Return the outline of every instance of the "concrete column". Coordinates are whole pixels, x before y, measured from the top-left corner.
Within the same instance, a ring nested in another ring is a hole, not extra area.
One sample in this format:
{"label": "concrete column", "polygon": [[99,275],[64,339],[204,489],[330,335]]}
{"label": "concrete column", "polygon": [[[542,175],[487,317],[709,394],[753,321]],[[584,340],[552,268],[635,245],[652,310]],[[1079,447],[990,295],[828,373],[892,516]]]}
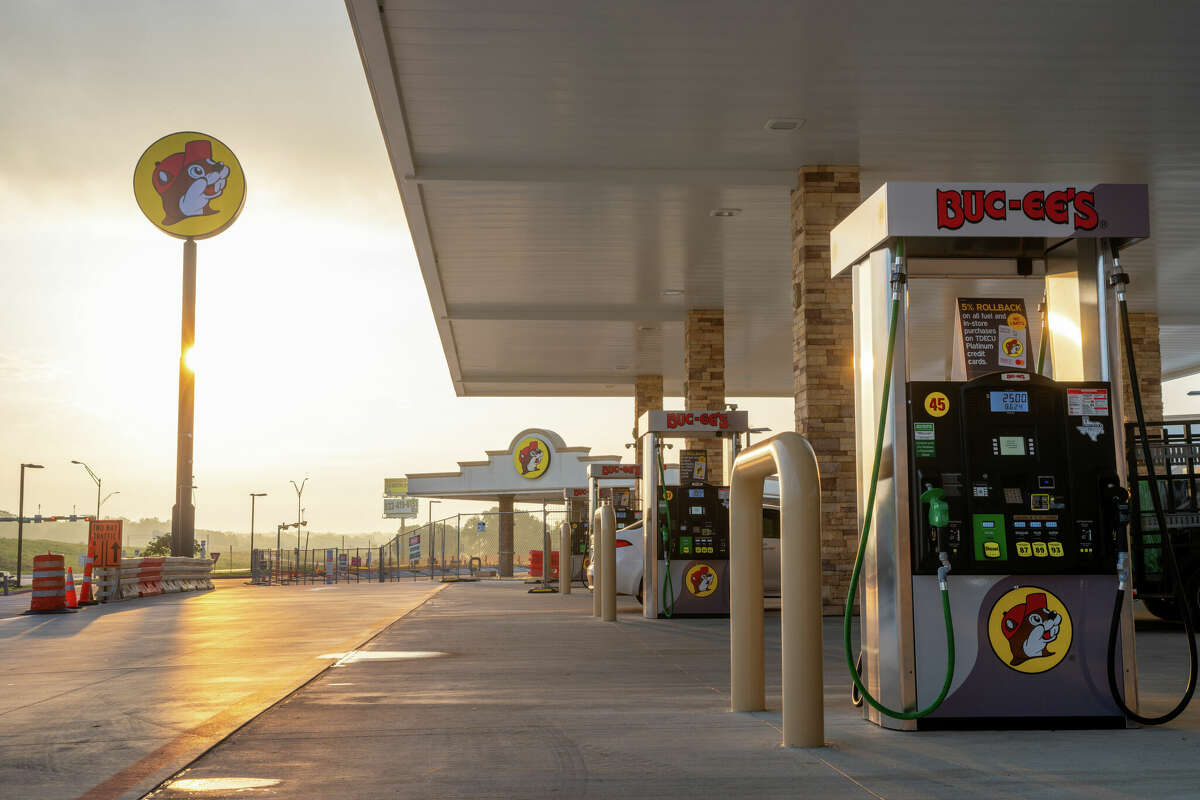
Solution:
{"label": "concrete column", "polygon": [[498,508],[500,512],[499,537],[499,571],[501,577],[513,577],[514,550],[514,520],[513,516],[514,504],[514,495],[499,495],[498,500]]}
{"label": "concrete column", "polygon": [[822,606],[825,613],[842,613],[857,543],[857,491],[854,419],[853,340],[850,278],[830,279],[830,231],[860,203],[859,169],[855,166],[809,166],[798,169],[798,184],[791,197],[793,253],[793,364],[796,430],[808,439],[818,458],[822,490]]}
{"label": "concrete column", "polygon": [[[640,375],[635,377],[634,400],[634,425],[632,433],[633,440],[637,441],[637,422],[645,411],[663,409],[663,375]],[[642,461],[641,447],[635,447],[636,461],[640,465]]]}
{"label": "concrete column", "polygon": [[[1138,313],[1130,312],[1129,317],[1130,329],[1145,420],[1162,420],[1163,414],[1162,385],[1162,368],[1159,335],[1159,322],[1157,313]],[[1136,414],[1128,378],[1128,368],[1125,362],[1123,341],[1121,347],[1121,359],[1119,383],[1121,387],[1125,422],[1136,422]]]}
{"label": "concrete column", "polygon": [[[722,309],[696,309],[688,311],[685,330],[685,364],[683,388],[686,408],[690,410],[720,410],[725,408],[725,370],[724,313]],[[687,439],[685,446],[689,449],[706,449],[710,484],[724,484],[721,440],[715,439]]]}

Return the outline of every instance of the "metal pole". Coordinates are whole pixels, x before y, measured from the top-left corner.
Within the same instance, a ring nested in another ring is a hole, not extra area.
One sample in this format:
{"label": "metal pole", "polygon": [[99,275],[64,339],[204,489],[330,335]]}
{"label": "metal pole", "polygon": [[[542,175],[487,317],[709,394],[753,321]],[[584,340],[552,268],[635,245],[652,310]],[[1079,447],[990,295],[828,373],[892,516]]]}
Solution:
{"label": "metal pole", "polygon": [[457,531],[456,536],[456,576],[460,574],[461,570],[461,512],[456,514],[456,527]]}
{"label": "metal pole", "polygon": [[762,536],[762,502],[764,481],[769,475],[778,474],[780,490],[781,629],[782,669],[782,744],[786,747],[819,747],[824,746],[820,563],[821,517],[820,479],[816,457],[809,443],[796,432],[784,432],[740,453],[730,474],[730,544],[729,565],[730,601],[731,711],[755,711],[765,709]]}
{"label": "metal pole", "polygon": [[96,519],[99,520],[100,518],[101,494],[101,479],[97,477],[97,504]]}
{"label": "metal pole", "polygon": [[560,593],[566,595],[571,593],[571,568],[572,554],[571,543],[572,539],[570,526],[569,522],[565,521],[561,524],[560,533],[560,545],[559,549],[560,559],[560,576],[559,581]]}
{"label": "metal pole", "polygon": [[548,589],[549,585],[551,568],[551,554],[550,541],[547,523],[547,509],[546,502],[543,498],[543,586]]}
{"label": "metal pole", "polygon": [[19,501],[18,524],[17,565],[16,571],[17,583],[17,587],[20,588],[21,582],[22,553],[23,529],[24,473],[27,465],[22,464],[20,468],[20,478]]}
{"label": "metal pole", "polygon": [[172,555],[192,557],[194,550],[194,521],[195,511],[191,496],[193,467],[195,374],[187,363],[187,355],[195,343],[196,257],[196,242],[190,238],[183,243],[183,275],[177,436],[176,493],[172,516]]}
{"label": "metal pole", "polygon": [[[600,592],[602,600],[601,619],[605,621],[616,621],[616,576],[615,565],[616,517],[611,502],[603,501],[593,517],[593,525],[597,531],[597,551],[601,567],[601,571],[596,582],[596,589]],[[645,587],[642,595],[646,597]]]}
{"label": "metal pole", "polygon": [[442,531],[441,542],[441,568],[443,579],[446,574],[445,549],[445,541],[446,537],[445,522],[443,519],[441,527]]}

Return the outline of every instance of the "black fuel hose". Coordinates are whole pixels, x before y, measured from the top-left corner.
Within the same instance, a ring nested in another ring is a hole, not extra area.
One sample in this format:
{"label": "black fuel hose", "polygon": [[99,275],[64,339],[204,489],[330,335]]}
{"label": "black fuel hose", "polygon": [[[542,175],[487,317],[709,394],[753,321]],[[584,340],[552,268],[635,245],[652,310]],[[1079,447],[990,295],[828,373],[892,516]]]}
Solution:
{"label": "black fuel hose", "polygon": [[[1191,606],[1180,572],[1172,536],[1167,526],[1160,496],[1148,437],[1135,361],[1126,302],[1123,287],[1119,287],[1118,298],[1128,377],[1130,384],[1154,513],[1175,584],[1176,593],[1188,642],[1190,659],[1189,675],[1185,692],[1178,704],[1164,715],[1153,717],[1143,716],[1127,706],[1120,690],[1116,668],[1116,649],[1125,595],[1123,574],[1117,592],[1110,627],[1107,652],[1107,667],[1109,687],[1114,701],[1127,718],[1142,725],[1160,725],[1172,721],[1187,708],[1195,691],[1197,674],[1197,649]],[[1125,553],[1125,538],[1118,530],[1118,552]],[[1118,265],[1118,253],[1116,245],[1110,241],[1110,245],[1114,266]],[[1129,279],[1118,271],[1122,283]]]}

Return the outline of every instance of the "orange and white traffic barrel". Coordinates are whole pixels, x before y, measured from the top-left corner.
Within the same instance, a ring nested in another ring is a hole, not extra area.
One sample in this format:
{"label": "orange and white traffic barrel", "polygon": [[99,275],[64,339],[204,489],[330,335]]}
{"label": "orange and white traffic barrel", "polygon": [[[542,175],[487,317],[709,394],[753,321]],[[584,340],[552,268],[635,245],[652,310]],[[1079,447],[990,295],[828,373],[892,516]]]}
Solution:
{"label": "orange and white traffic barrel", "polygon": [[35,555],[33,566],[33,579],[31,597],[31,605],[28,613],[40,614],[51,613],[69,613],[66,607],[65,580],[65,559],[63,555]]}

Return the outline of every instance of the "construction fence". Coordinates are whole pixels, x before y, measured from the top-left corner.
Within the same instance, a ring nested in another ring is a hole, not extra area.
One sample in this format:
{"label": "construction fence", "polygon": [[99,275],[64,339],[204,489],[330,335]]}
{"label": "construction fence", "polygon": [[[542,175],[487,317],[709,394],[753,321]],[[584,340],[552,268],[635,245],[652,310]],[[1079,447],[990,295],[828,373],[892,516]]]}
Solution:
{"label": "construction fence", "polygon": [[[252,556],[252,581],[257,584],[378,582],[469,576],[505,577],[505,556],[511,556],[512,577],[529,578],[531,562],[540,567],[543,546],[557,552],[561,525],[568,515],[563,509],[542,511],[490,512],[460,514],[401,531],[384,544],[370,548],[256,549]],[[512,523],[512,551],[501,547],[501,529]]]}

